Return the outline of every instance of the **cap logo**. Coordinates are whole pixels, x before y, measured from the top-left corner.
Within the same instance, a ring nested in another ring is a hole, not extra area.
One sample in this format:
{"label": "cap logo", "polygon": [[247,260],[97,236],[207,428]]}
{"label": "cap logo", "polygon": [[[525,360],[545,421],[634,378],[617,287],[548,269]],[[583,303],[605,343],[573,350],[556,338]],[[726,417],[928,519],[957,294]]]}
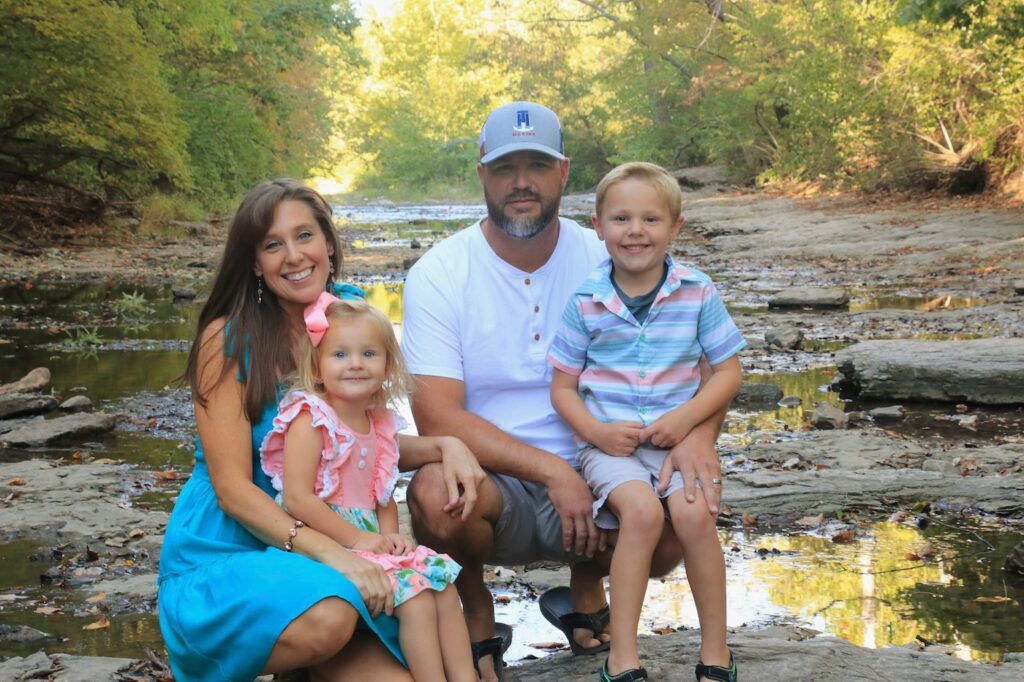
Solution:
{"label": "cap logo", "polygon": [[530,125],[529,116],[529,110],[517,110],[516,114],[517,116],[516,123],[513,127],[513,130],[520,132],[525,132],[532,131],[533,127]]}

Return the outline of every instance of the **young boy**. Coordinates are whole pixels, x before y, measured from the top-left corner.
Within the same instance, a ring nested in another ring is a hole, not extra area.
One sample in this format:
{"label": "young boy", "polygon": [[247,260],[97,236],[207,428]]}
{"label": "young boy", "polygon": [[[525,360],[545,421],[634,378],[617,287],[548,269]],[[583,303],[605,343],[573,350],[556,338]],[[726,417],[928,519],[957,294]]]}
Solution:
{"label": "young boy", "polygon": [[[665,490],[657,490],[661,466],[669,451],[694,427],[726,407],[739,389],[742,371],[736,354],[746,345],[707,274],[675,263],[666,250],[682,225],[681,192],[675,179],[658,165],[630,162],[612,170],[599,182],[592,221],[611,258],[596,268],[571,297],[547,359],[554,368],[551,392],[552,405],[575,432],[580,442],[576,461],[595,496],[594,513],[598,527],[620,529],[609,569],[612,607],[610,620],[611,650],[601,672],[601,682],[629,682],[648,679],[639,661],[636,635],[653,552],[663,528],[666,513],[679,540],[702,631],[700,662],[696,670],[698,681],[736,682],[736,669],[726,642],[725,567],[714,518],[703,504],[686,502],[681,475],[675,471]],[[700,356],[711,362],[712,376],[701,388]]]}

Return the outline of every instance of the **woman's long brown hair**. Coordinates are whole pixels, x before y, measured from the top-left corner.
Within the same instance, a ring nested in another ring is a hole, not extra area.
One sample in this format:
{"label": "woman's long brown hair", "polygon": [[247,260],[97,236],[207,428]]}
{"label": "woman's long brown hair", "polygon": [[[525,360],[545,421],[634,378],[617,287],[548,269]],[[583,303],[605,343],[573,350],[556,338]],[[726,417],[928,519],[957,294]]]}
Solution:
{"label": "woman's long brown hair", "polygon": [[207,327],[218,318],[225,318],[228,322],[224,337],[226,361],[216,384],[226,379],[234,371],[243,385],[245,413],[252,424],[258,422],[265,407],[276,400],[278,382],[294,369],[294,359],[288,340],[288,322],[276,296],[268,287],[263,287],[261,304],[257,298],[257,278],[254,273],[257,248],[273,222],[277,207],[286,200],[301,201],[309,206],[328,243],[334,247],[333,270],[328,278],[331,282],[340,271],[342,251],[331,217],[331,208],[318,192],[293,179],[276,179],[255,186],[242,201],[231,221],[224,249],[209,296],[200,313],[195,337],[189,356],[185,376],[192,390],[193,400],[205,408],[211,387],[200,387],[199,378],[202,373],[199,360],[203,334]]}

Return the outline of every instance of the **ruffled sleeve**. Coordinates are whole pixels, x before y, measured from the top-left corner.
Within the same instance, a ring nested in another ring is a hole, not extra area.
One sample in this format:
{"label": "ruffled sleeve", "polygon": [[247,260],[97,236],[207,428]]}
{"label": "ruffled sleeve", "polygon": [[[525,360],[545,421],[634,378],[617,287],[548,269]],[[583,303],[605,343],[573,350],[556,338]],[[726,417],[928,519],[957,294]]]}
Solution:
{"label": "ruffled sleeve", "polygon": [[393,494],[399,473],[398,468],[398,451],[397,434],[399,429],[405,426],[404,420],[387,409],[379,409],[372,412],[374,427],[376,454],[375,470],[369,496],[379,505],[383,505],[389,502]]}
{"label": "ruffled sleeve", "polygon": [[272,486],[279,492],[283,490],[284,451],[285,435],[292,422],[303,412],[310,412],[313,427],[319,429],[322,437],[321,459],[325,461],[334,460],[331,467],[319,466],[320,473],[314,486],[314,492],[324,500],[336,491],[337,478],[329,475],[331,469],[335,469],[348,459],[354,438],[342,425],[331,407],[317,396],[304,391],[297,390],[288,393],[279,405],[277,415],[260,448],[260,461],[262,469],[270,477]]}

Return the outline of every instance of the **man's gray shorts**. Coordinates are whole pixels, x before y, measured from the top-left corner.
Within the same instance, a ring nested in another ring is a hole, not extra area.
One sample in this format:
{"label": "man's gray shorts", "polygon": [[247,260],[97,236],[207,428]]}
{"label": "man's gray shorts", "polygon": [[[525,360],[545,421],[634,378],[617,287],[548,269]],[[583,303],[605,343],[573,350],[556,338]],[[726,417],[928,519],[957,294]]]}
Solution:
{"label": "man's gray shorts", "polygon": [[548,495],[546,486],[505,475],[487,472],[502,493],[502,511],[495,529],[494,546],[492,553],[485,561],[490,565],[517,566],[540,560],[546,560],[567,563],[582,561],[587,557],[563,550],[561,521]]}

